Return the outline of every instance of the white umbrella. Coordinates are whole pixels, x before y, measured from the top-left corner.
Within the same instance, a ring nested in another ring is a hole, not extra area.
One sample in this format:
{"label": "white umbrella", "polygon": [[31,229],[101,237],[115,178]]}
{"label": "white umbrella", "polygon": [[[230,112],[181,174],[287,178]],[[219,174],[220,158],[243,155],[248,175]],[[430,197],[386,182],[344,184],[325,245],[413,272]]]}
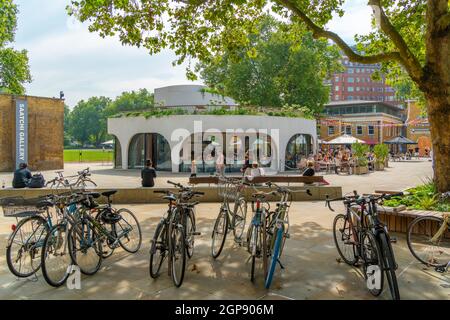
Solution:
{"label": "white umbrella", "polygon": [[110,141],[106,141],[102,143],[100,144],[102,145],[110,145],[114,144],[114,140],[108,140]]}
{"label": "white umbrella", "polygon": [[358,143],[358,142],[361,143],[365,144],[366,142],[353,136],[344,134],[345,135],[343,135],[332,140],[327,142],[327,144],[334,145],[344,145]]}

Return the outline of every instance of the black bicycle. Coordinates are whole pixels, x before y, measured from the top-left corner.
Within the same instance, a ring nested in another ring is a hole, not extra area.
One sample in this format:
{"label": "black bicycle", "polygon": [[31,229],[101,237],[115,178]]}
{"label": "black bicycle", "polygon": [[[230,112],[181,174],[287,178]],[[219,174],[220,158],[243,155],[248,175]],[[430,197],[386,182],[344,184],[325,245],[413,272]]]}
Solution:
{"label": "black bicycle", "polygon": [[404,195],[403,193],[388,195],[384,194],[380,195],[372,195],[360,196],[355,190],[354,195],[330,200],[327,195],[326,205],[334,212],[330,204],[333,201],[343,201],[346,210],[346,214],[338,214],[335,218],[333,224],[333,233],[336,246],[340,256],[348,264],[354,266],[359,262],[362,264],[363,272],[370,293],[375,296],[379,296],[383,292],[384,282],[384,278],[386,275],[391,295],[394,300],[400,300],[400,295],[396,275],[397,264],[396,263],[390,237],[386,227],[380,220],[377,213],[377,204],[379,204],[384,200],[396,196]]}
{"label": "black bicycle", "polygon": [[163,264],[166,258],[168,258],[168,272],[172,279],[176,287],[180,287],[183,282],[186,265],[186,258],[192,258],[194,251],[194,243],[195,237],[201,234],[196,231],[195,206],[200,202],[189,202],[193,197],[203,195],[203,192],[194,191],[190,188],[174,182],[168,181],[168,183],[173,185],[178,188],[178,195],[169,190],[156,190],[155,193],[161,193],[166,195],[163,198],[169,201],[167,213],[161,220],[157,227],[150,246],[150,258],[149,269],[151,278],[158,278]]}

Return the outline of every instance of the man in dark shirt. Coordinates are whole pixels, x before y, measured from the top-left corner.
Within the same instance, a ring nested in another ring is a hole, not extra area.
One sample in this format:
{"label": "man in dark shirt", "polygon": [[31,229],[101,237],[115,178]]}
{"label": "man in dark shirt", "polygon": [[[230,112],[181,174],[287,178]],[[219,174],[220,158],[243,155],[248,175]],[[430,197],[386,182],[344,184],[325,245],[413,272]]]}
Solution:
{"label": "man in dark shirt", "polygon": [[13,188],[23,188],[27,187],[30,180],[32,176],[30,171],[27,167],[27,163],[21,163],[18,169],[14,171],[14,175],[13,182],[12,181]]}
{"label": "man in dark shirt", "polygon": [[146,166],[145,168],[141,170],[142,186],[143,187],[154,187],[154,178],[156,178],[156,172],[154,168],[152,166],[152,161],[150,160],[146,160]]}
{"label": "man in dark shirt", "polygon": [[307,164],[307,168],[303,173],[302,175],[305,176],[314,176],[315,174],[314,166],[314,162],[310,161],[308,161]]}

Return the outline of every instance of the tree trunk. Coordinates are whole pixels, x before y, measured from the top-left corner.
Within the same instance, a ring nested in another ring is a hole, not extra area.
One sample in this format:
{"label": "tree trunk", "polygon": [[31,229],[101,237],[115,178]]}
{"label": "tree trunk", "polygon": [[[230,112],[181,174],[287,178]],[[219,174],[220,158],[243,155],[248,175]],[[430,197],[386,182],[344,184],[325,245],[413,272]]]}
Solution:
{"label": "tree trunk", "polygon": [[433,96],[429,97],[427,94],[428,114],[428,118],[430,125],[431,136],[433,149],[434,167],[434,179],[440,192],[450,191],[450,106],[448,97],[443,96],[439,97]]}

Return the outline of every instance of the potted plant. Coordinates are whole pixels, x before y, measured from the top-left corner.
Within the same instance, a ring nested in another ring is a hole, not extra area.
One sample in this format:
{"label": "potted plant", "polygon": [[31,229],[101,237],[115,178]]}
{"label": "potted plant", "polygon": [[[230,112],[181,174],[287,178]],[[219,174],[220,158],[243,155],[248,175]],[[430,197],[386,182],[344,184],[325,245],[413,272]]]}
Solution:
{"label": "potted plant", "polygon": [[375,170],[380,171],[384,170],[384,169],[387,157],[388,159],[389,150],[388,146],[384,144],[379,144],[374,147],[375,161]]}
{"label": "potted plant", "polygon": [[355,168],[354,173],[357,174],[364,174],[368,173],[368,163],[366,154],[369,152],[369,146],[358,142],[352,145],[353,152],[355,160]]}

